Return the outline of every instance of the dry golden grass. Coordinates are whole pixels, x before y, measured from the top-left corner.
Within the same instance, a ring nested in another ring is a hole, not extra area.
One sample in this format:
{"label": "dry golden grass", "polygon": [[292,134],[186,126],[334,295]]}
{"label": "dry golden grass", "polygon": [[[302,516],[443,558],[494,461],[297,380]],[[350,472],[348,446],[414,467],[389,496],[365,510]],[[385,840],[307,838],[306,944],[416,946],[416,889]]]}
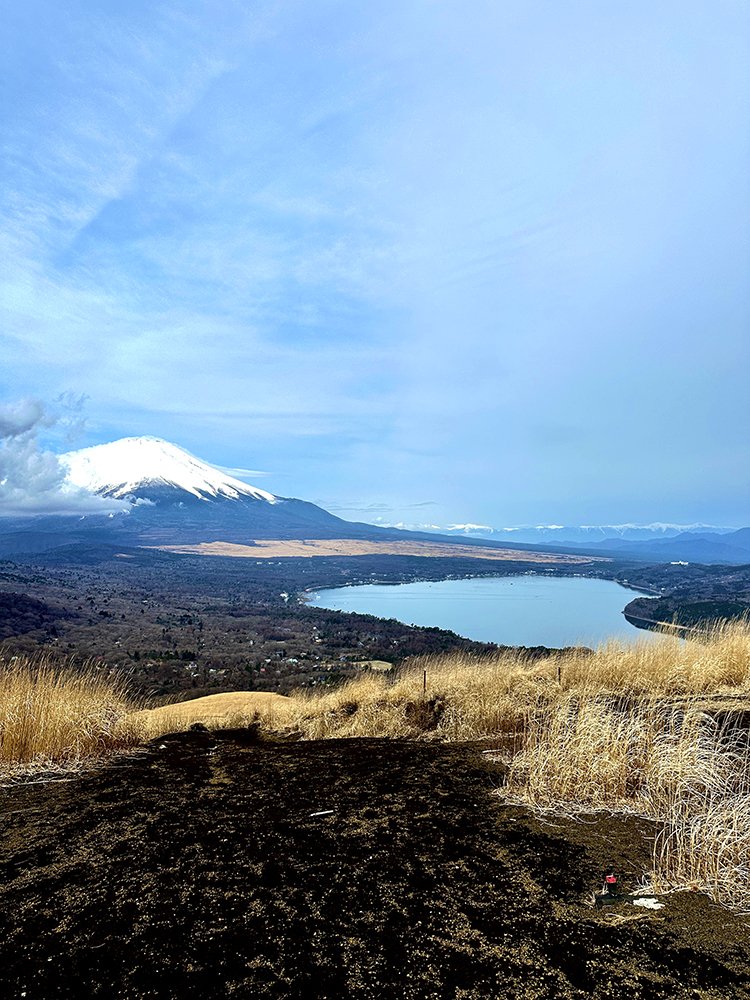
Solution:
{"label": "dry golden grass", "polygon": [[[556,707],[564,709],[571,701],[598,702],[604,699],[659,714],[660,706],[689,703],[699,696],[707,703],[720,695],[750,707],[750,626],[747,622],[715,624],[703,637],[684,640],[668,635],[627,645],[609,642],[594,651],[574,650],[531,661],[519,652],[507,651],[481,658],[459,653],[415,659],[393,675],[367,673],[328,693],[296,693],[299,732],[306,738],[431,735],[454,740],[470,740],[533,731],[535,722]],[[432,704],[432,713],[417,707]]]}
{"label": "dry golden grass", "polygon": [[654,865],[651,880],[655,892],[682,888],[707,891],[715,900],[745,912],[750,912],[750,746],[747,731],[723,730],[704,717],[690,743],[689,760],[683,752],[676,767],[670,771],[667,758],[661,760],[661,782],[655,788],[653,811],[662,825],[654,847]]}
{"label": "dry golden grass", "polygon": [[[323,693],[294,692],[293,699],[297,708],[296,726],[303,737],[311,739],[376,736],[397,738],[421,736],[458,740],[481,738],[515,729],[527,713],[530,705],[555,696],[548,663],[532,667],[516,657],[504,656],[478,659],[464,656],[432,657],[416,660],[393,677],[375,672],[367,673],[331,691]],[[427,689],[423,690],[423,671],[427,669]]]}
{"label": "dry golden grass", "polygon": [[221,728],[242,727],[258,721],[266,729],[275,729],[285,724],[289,718],[294,704],[291,699],[278,694],[265,692],[231,692],[212,695],[134,713],[128,718],[144,740],[168,733],[186,730],[193,724],[200,723],[212,729]]}
{"label": "dry golden grass", "polygon": [[9,661],[0,661],[0,771],[6,774],[60,767],[71,768],[86,760],[136,744],[140,738],[137,730],[127,722],[131,708],[123,682],[106,669],[91,662],[82,668],[42,658],[15,657]]}
{"label": "dry golden grass", "polygon": [[670,634],[667,625],[658,641],[642,641],[624,646],[614,641],[603,644],[592,657],[584,653],[562,656],[560,662],[561,686],[568,690],[584,688],[595,691],[618,691],[641,695],[667,695],[713,693],[726,689],[750,691],[750,623],[746,620],[737,622],[721,622],[713,624],[702,633],[694,633],[688,638]]}

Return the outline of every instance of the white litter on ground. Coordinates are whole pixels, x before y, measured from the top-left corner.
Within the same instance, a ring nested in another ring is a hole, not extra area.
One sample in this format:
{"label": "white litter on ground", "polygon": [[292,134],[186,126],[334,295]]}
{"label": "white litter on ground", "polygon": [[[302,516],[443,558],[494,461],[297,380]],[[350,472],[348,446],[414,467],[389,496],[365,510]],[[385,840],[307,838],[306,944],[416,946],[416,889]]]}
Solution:
{"label": "white litter on ground", "polygon": [[652,897],[641,897],[633,900],[633,905],[649,909],[656,910],[663,908],[665,904]]}

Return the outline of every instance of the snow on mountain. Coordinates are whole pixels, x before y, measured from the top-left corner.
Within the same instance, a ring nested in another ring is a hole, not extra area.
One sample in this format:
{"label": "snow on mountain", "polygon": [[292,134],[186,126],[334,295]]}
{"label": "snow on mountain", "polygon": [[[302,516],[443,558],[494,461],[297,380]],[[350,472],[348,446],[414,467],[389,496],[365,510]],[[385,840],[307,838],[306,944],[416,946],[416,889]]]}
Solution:
{"label": "snow on mountain", "polygon": [[498,539],[506,538],[533,543],[548,542],[556,543],[589,545],[593,542],[605,542],[610,539],[629,541],[644,541],[673,538],[681,534],[693,534],[701,532],[721,534],[733,530],[728,528],[703,524],[675,524],[655,522],[648,524],[638,524],[634,523],[595,525],[562,525],[556,524],[497,528],[491,529],[486,536]]}
{"label": "snow on mountain", "polygon": [[393,526],[405,529],[440,533],[446,535],[459,535],[511,543],[577,545],[589,546],[610,540],[635,541],[645,541],[669,539],[685,534],[723,535],[736,530],[730,527],[713,526],[704,524],[670,524],[657,522],[643,525],[633,523],[613,525],[561,525],[557,524],[498,527],[470,523],[443,525],[400,523]]}
{"label": "snow on mountain", "polygon": [[236,500],[248,498],[276,505],[279,499],[272,494],[227,475],[197,458],[178,446],[156,437],[129,437],[105,444],[74,451],[59,457],[67,471],[68,481],[74,485],[100,495],[121,498],[140,495],[154,489],[172,488],[184,491],[201,500],[210,501],[218,498]]}

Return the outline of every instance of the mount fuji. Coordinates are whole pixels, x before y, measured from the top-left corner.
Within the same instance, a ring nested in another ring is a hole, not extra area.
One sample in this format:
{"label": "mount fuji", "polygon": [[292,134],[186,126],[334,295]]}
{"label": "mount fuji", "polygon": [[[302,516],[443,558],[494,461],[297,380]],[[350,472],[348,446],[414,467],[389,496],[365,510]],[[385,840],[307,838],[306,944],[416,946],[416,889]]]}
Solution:
{"label": "mount fuji", "polygon": [[249,500],[277,504],[281,498],[229,476],[177,446],[157,437],[128,437],[109,443],[71,452],[60,457],[67,472],[68,481],[75,486],[96,494],[130,501],[171,502],[232,500],[243,503]]}
{"label": "mount fuji", "polygon": [[131,437],[64,454],[61,459],[71,485],[102,496],[124,501],[124,511],[115,517],[117,529],[135,537],[140,544],[174,544],[221,540],[244,543],[259,538],[322,538],[359,536],[372,533],[370,526],[346,522],[311,503],[295,498],[280,497],[228,475],[176,445],[156,437]]}
{"label": "mount fuji", "polygon": [[248,544],[257,539],[387,538],[403,533],[343,520],[310,502],[276,495],[236,479],[177,446],[156,437],[131,437],[61,455],[58,459],[68,478],[62,489],[93,494],[113,500],[113,512],[81,515],[54,515],[4,519],[0,536],[0,556],[39,553],[70,545],[151,546],[220,541]]}

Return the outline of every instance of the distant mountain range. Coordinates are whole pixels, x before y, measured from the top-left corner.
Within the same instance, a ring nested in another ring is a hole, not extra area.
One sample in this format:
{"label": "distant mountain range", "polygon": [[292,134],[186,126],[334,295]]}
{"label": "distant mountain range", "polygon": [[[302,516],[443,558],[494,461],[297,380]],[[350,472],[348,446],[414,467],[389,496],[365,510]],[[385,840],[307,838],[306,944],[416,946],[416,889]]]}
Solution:
{"label": "distant mountain range", "polygon": [[714,563],[745,565],[750,564],[750,526],[723,533],[709,532],[683,532],[671,538],[641,542],[609,539],[599,543],[598,548],[621,557],[643,559],[655,562],[693,562],[709,564]]}
{"label": "distant mountain range", "polygon": [[460,524],[443,527],[432,525],[408,526],[413,530],[431,531],[447,536],[488,540],[508,544],[529,544],[537,546],[573,548],[601,554],[660,562],[681,562],[750,564],[750,528],[735,528],[702,524],[685,525],[662,523],[644,525],[631,524],[570,526],[548,525],[497,528],[476,524]]}
{"label": "distant mountain range", "polygon": [[106,514],[47,515],[0,518],[0,556],[31,555],[75,544],[124,546],[184,544],[217,541],[251,544],[255,539],[422,539],[456,541],[513,548],[573,551],[658,562],[750,563],[750,528],[733,529],[700,525],[681,526],[671,524],[563,527],[555,525],[520,528],[494,528],[478,525],[425,526],[381,526],[344,520],[313,504],[300,499],[281,497],[230,476],[167,441],[153,437],[132,437],[68,453],[60,457],[70,488],[112,499],[117,510]]}
{"label": "distant mountain range", "polygon": [[547,525],[508,527],[494,527],[470,523],[466,524],[453,524],[443,527],[435,525],[410,525],[400,524],[396,526],[416,530],[434,531],[443,534],[489,539],[506,542],[522,542],[532,544],[551,543],[557,545],[568,545],[572,544],[589,546],[613,539],[633,542],[669,539],[684,535],[725,534],[733,532],[735,528],[697,524],[687,525],[660,523],[641,525],[636,524],[567,526],[559,525]]}

